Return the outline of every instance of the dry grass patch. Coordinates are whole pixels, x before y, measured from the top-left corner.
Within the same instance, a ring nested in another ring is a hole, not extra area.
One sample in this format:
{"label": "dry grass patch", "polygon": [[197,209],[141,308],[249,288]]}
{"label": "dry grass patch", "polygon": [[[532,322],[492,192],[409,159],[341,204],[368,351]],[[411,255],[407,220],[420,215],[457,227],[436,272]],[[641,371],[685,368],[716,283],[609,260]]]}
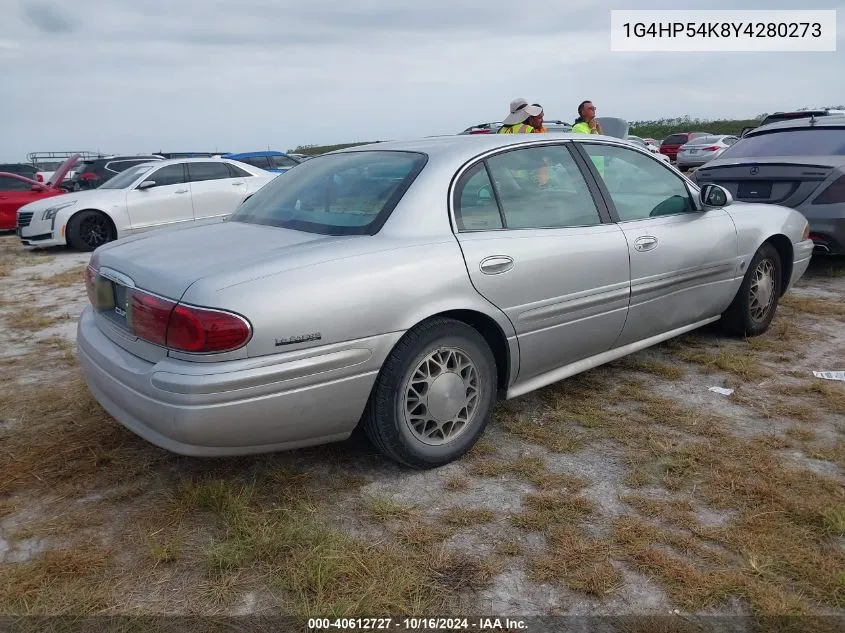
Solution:
{"label": "dry grass patch", "polygon": [[492,510],[477,508],[453,507],[443,512],[439,518],[448,525],[459,527],[465,527],[480,524],[489,523],[495,520],[496,515]]}
{"label": "dry grass patch", "polygon": [[118,599],[113,581],[113,552],[90,543],[86,543],[67,548],[48,551],[37,558],[23,563],[6,563],[0,567],[0,609],[3,613],[21,615],[69,615],[78,616],[102,613],[115,605]]}
{"label": "dry grass patch", "polygon": [[652,360],[639,360],[634,363],[633,369],[661,377],[667,380],[674,381],[682,379],[686,374],[684,368],[676,364]]}
{"label": "dry grass patch", "polygon": [[[845,567],[845,552],[830,539],[829,518],[840,506],[843,493],[838,481],[806,470],[787,467],[766,441],[720,437],[720,441],[673,442],[660,456],[652,455],[658,466],[671,472],[673,489],[687,493],[694,499],[716,508],[735,511],[739,516],[724,527],[696,530],[698,534],[731,553],[738,562],[729,567],[686,537],[682,540],[642,529],[638,533],[628,530],[615,536],[626,557],[643,572],[657,574],[674,600],[687,608],[703,608],[730,596],[748,599],[755,611],[769,613],[811,613],[819,604],[839,609],[845,606],[845,587],[842,572]],[[672,554],[654,544],[661,543],[683,550],[684,556]],[[689,527],[688,518],[681,513],[677,518],[679,524]],[[699,559],[689,560],[690,553]]]}
{"label": "dry grass patch", "polygon": [[23,307],[14,312],[8,313],[4,316],[6,326],[10,328],[31,331],[39,331],[55,325],[61,322],[73,319],[68,313],[57,316],[46,314],[40,309],[29,307]]}
{"label": "dry grass patch", "polygon": [[50,384],[25,385],[0,393],[0,409],[6,418],[19,421],[15,425],[0,432],[0,496],[24,488],[58,491],[90,491],[103,486],[130,483],[138,477],[149,477],[152,465],[177,458],[144,442],[114,421],[93,398],[77,369],[64,373],[53,373]]}
{"label": "dry grass patch", "polygon": [[395,502],[385,497],[371,495],[364,498],[364,516],[372,521],[381,523],[392,520],[408,518],[413,513],[413,508],[409,506]]}
{"label": "dry grass patch", "polygon": [[59,287],[66,287],[75,285],[79,285],[84,288],[84,274],[86,266],[82,265],[48,276],[38,276],[37,282]]}
{"label": "dry grass patch", "polygon": [[[255,574],[282,592],[284,611],[295,616],[432,613],[452,606],[457,589],[482,586],[494,577],[495,569],[489,560],[444,550],[441,539],[448,533],[434,527],[405,523],[398,529],[403,537],[388,544],[368,544],[335,532],[321,518],[320,509],[302,497],[286,500],[271,506],[267,503],[265,487],[260,481],[240,484],[212,479],[205,481],[187,483],[176,500],[184,512],[211,513],[214,520],[206,529],[211,541],[203,548],[207,576],[216,583],[225,583],[245,575]],[[386,504],[377,501],[380,517]]]}
{"label": "dry grass patch", "polygon": [[570,525],[562,525],[552,530],[549,536],[549,546],[542,554],[528,558],[527,565],[529,576],[536,582],[544,582],[558,584],[595,597],[602,598],[613,592],[623,581],[622,575],[611,562],[612,552],[612,545],[610,541],[592,538],[587,535],[580,529]]}
{"label": "dry grass patch", "polygon": [[514,540],[504,540],[506,541],[501,541],[496,544],[493,549],[493,554],[502,557],[514,557],[521,556],[525,553],[525,549],[522,543]]}
{"label": "dry grass patch", "polygon": [[772,372],[763,365],[761,360],[750,353],[754,350],[750,344],[740,344],[733,346],[719,346],[717,353],[708,350],[690,349],[677,352],[677,356],[681,360],[697,364],[705,371],[711,371],[718,370],[735,376],[746,381],[756,381],[771,376]]}
{"label": "dry grass patch", "polygon": [[453,475],[448,477],[444,483],[444,488],[449,491],[463,491],[469,489],[469,479],[462,475]]}
{"label": "dry grass patch", "polygon": [[511,515],[511,522],[516,526],[525,530],[546,533],[559,526],[578,522],[594,511],[594,504],[585,497],[568,493],[556,492],[529,493],[524,500],[524,509],[522,513]]}
{"label": "dry grass patch", "polygon": [[845,301],[810,297],[801,297],[789,294],[781,299],[782,304],[798,312],[823,317],[845,317]]}
{"label": "dry grass patch", "polygon": [[792,395],[804,397],[811,401],[813,407],[818,407],[820,403],[829,413],[845,415],[845,384],[838,382],[814,378],[795,385],[789,385],[778,387],[782,392]]}
{"label": "dry grass patch", "polygon": [[565,474],[551,472],[540,457],[532,456],[523,456],[510,462],[500,459],[491,460],[481,459],[472,460],[469,467],[470,473],[476,476],[485,477],[500,477],[511,475],[527,480],[540,490],[566,489],[572,492],[578,491],[586,485],[582,479]]}

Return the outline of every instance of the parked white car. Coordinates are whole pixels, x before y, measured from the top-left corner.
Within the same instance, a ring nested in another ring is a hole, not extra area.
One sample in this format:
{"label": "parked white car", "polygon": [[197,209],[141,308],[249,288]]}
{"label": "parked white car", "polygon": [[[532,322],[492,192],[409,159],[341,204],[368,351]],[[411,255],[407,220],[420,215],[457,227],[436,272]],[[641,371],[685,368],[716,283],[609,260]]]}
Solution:
{"label": "parked white car", "polygon": [[726,149],[738,141],[740,137],[731,135],[712,135],[696,137],[679,148],[676,159],[677,167],[682,170],[694,167],[698,167],[718,156]]}
{"label": "parked white car", "polygon": [[189,158],[156,161],[132,167],[115,176],[96,189],[73,192],[25,205],[18,210],[17,231],[24,245],[40,247],[67,245],[82,251],[92,251],[103,244],[122,237],[154,229],[180,226],[197,221],[221,221],[236,210],[244,200],[279,175],[233,160],[213,158]]}

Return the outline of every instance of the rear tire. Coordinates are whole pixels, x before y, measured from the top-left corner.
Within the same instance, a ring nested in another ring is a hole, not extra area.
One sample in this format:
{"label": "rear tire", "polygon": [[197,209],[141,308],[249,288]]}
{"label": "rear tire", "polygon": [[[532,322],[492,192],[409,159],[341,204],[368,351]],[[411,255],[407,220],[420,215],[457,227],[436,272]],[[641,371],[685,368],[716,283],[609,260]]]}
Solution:
{"label": "rear tire", "polygon": [[434,318],[413,328],[396,345],[381,368],[362,421],[363,428],[369,439],[385,456],[413,468],[422,469],[436,468],[456,460],[468,451],[481,435],[489,422],[496,399],[497,367],[491,348],[478,331],[465,323],[445,318]]}
{"label": "rear tire", "polygon": [[90,252],[102,245],[115,239],[116,235],[111,221],[104,213],[94,210],[85,210],[74,215],[68,222],[66,236],[67,242],[73,249],[85,252]]}
{"label": "rear tire", "polygon": [[740,287],[732,303],[722,315],[721,324],[724,330],[730,334],[742,336],[757,336],[767,331],[776,312],[781,292],[781,274],[782,266],[779,254],[772,244],[764,243],[758,250],[753,257]]}

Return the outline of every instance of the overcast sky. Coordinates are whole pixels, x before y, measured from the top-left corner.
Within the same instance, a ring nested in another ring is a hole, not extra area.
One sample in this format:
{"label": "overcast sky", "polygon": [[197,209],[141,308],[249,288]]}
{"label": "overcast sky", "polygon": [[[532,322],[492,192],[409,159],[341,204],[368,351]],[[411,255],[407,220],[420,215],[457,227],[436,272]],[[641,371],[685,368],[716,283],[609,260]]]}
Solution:
{"label": "overcast sky", "polygon": [[[109,0],[0,0],[0,160],[23,160],[30,151],[88,150],[105,152],[285,150],[306,143],[320,144],[456,133],[472,124],[503,119],[511,99],[521,96],[544,105],[547,118],[574,119],[577,102],[592,98],[600,114],[636,120],[665,116],[744,117],[782,109],[845,103],[845,1],[815,0],[810,7],[799,1],[743,0],[741,9],[837,9],[838,52],[796,53],[615,53],[610,51],[610,9],[633,8],[634,0],[562,0],[537,4],[516,0]],[[642,3],[648,9],[739,8],[738,2],[663,0]]]}

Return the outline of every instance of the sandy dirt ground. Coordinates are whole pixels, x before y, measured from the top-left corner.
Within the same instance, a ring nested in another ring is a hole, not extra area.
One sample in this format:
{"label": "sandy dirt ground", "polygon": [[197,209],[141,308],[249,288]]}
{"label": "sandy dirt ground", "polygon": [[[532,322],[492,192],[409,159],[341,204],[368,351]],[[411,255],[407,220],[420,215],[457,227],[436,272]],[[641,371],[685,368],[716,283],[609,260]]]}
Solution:
{"label": "sandy dirt ground", "polygon": [[[522,616],[556,614],[844,614],[845,603],[845,383],[814,378],[813,370],[845,370],[845,264],[839,259],[818,261],[783,301],[768,334],[750,340],[732,339],[709,327],[501,405],[481,441],[466,458],[435,471],[414,472],[389,463],[357,436],[345,443],[299,451],[235,459],[203,460],[174,456],[151,446],[114,422],[88,394],[74,358],[75,321],[86,302],[82,271],[89,256],[68,251],[26,252],[12,236],[2,236],[0,248],[0,614],[203,613],[289,613],[297,616],[466,613]],[[710,387],[733,389],[729,396],[711,391]]]}

